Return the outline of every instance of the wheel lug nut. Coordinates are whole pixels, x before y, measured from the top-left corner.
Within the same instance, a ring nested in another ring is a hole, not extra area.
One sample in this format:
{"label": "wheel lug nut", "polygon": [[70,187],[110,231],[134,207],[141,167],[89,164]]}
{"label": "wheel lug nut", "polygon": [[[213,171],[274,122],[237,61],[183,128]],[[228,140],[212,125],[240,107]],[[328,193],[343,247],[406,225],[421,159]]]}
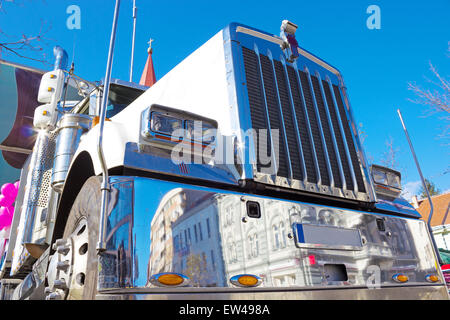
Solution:
{"label": "wheel lug nut", "polygon": [[46,297],[46,300],[62,300],[62,296],[58,293],[52,293]]}
{"label": "wheel lug nut", "polygon": [[70,265],[68,260],[63,260],[65,261],[59,261],[57,264],[56,268],[59,270],[61,270],[65,272],[69,267]]}
{"label": "wheel lug nut", "polygon": [[60,245],[62,246],[58,246],[56,250],[59,254],[66,255],[70,251],[70,247],[67,245]]}
{"label": "wheel lug nut", "polygon": [[54,288],[60,289],[62,290],[66,290],[67,288],[66,282],[64,280],[60,280],[58,279],[54,281]]}
{"label": "wheel lug nut", "polygon": [[52,247],[55,251],[57,248],[57,247],[66,245],[67,244],[67,240],[65,239],[57,239],[53,245]]}

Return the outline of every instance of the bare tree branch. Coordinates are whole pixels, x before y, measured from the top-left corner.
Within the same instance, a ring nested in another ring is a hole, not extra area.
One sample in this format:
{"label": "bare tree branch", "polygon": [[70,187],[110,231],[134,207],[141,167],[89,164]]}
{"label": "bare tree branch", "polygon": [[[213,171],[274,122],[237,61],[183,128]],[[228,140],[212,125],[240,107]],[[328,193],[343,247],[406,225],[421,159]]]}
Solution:
{"label": "bare tree branch", "polygon": [[388,137],[390,139],[385,142],[387,149],[383,154],[381,159],[380,160],[381,164],[384,166],[389,168],[398,170],[398,156],[399,148],[395,148],[394,146],[394,142],[392,137]]}
{"label": "bare tree branch", "polygon": [[[416,97],[416,99],[407,99],[411,102],[423,105],[427,107],[425,116],[429,116],[435,114],[444,114],[439,119],[444,121],[445,125],[440,136],[443,138],[450,138],[450,81],[442,76],[441,75],[431,62],[429,62],[429,68],[431,72],[435,77],[435,81],[428,80],[428,82],[432,84],[433,88],[423,88],[414,82],[408,83],[408,90],[412,91]],[[447,56],[450,56],[450,43],[449,41]]]}
{"label": "bare tree branch", "polygon": [[[41,25],[38,31],[32,35],[27,35],[23,33],[19,36],[6,33],[0,27],[0,58],[6,57],[12,55],[22,58],[39,62],[48,65],[52,65],[47,62],[47,57],[46,52],[44,49],[49,46],[49,42],[54,41],[51,39],[46,37],[46,35],[51,28],[47,21],[41,20]],[[0,14],[6,14],[5,5],[4,7],[5,0],[0,0]],[[7,1],[16,5],[23,6],[23,1],[19,1]]]}

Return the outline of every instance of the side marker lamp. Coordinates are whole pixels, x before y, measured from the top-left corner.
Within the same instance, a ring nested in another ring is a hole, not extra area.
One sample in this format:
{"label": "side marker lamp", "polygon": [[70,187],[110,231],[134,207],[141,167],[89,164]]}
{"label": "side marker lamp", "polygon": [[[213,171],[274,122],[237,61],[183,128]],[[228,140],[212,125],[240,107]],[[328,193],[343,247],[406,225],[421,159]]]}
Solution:
{"label": "side marker lamp", "polygon": [[230,279],[231,283],[236,286],[241,287],[255,287],[259,286],[262,282],[261,278],[255,275],[249,274],[242,274],[234,276]]}
{"label": "side marker lamp", "polygon": [[399,274],[395,274],[392,278],[395,282],[401,283],[405,283],[409,280],[408,276],[404,275],[405,274],[397,273]]}
{"label": "side marker lamp", "polygon": [[433,274],[430,274],[425,277],[426,281],[433,283],[437,282],[439,281],[439,277],[438,276]]}
{"label": "side marker lamp", "polygon": [[176,273],[160,273],[155,275],[154,275],[150,278],[150,282],[154,285],[161,287],[173,287],[186,286],[189,282],[189,278],[186,276],[182,274]]}

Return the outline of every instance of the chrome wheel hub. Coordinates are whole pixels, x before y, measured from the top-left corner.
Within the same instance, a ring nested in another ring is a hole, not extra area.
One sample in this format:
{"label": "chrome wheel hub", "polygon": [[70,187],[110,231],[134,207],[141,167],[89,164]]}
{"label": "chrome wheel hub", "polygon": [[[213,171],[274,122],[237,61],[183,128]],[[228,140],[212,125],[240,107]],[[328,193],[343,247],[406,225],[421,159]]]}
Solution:
{"label": "chrome wheel hub", "polygon": [[58,239],[53,245],[53,249],[56,251],[50,260],[47,276],[48,285],[45,289],[46,300],[81,299],[83,295],[85,277],[87,268],[88,244],[88,230],[87,221],[84,217],[78,223],[74,231],[66,239]]}

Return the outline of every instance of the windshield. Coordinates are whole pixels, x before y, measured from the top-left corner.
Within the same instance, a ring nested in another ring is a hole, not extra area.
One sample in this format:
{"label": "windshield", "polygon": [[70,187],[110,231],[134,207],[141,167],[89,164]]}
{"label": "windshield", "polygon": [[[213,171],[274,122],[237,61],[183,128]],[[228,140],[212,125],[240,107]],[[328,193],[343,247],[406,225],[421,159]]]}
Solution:
{"label": "windshield", "polygon": [[112,117],[121,111],[141,95],[144,91],[140,89],[123,86],[115,84],[111,84],[110,88],[106,118],[111,118]]}

